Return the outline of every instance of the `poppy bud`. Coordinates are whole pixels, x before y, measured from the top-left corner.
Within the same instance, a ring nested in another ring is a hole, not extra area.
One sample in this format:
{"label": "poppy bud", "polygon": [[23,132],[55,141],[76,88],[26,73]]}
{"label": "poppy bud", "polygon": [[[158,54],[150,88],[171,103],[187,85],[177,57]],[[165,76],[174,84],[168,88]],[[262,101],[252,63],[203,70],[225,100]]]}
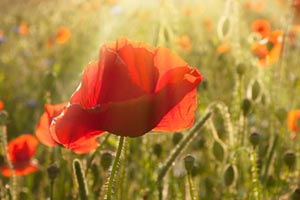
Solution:
{"label": "poppy bud", "polygon": [[251,133],[249,138],[250,142],[253,146],[254,147],[255,147],[259,144],[260,140],[260,134],[256,132],[252,132],[254,133]]}
{"label": "poppy bud", "polygon": [[244,99],[242,102],[241,108],[242,108],[244,116],[248,115],[250,113],[251,107],[251,101],[248,99]]}
{"label": "poppy bud", "polygon": [[255,101],[258,97],[260,93],[260,89],[261,90],[259,82],[256,80],[255,80],[252,85],[251,90],[251,96],[252,100],[253,100]]}
{"label": "poppy bud", "polygon": [[300,189],[298,188],[296,188],[291,196],[291,200],[299,200],[300,198]]}
{"label": "poppy bud", "polygon": [[184,163],[186,171],[189,173],[191,173],[194,166],[195,158],[191,155],[187,155],[184,159]]}
{"label": "poppy bud", "polygon": [[180,132],[176,132],[173,134],[172,141],[174,145],[177,145],[179,142],[183,137],[183,134]]}
{"label": "poppy bud", "polygon": [[157,143],[153,145],[153,150],[154,154],[158,157],[160,157],[160,156],[162,152],[162,148],[161,144]]}
{"label": "poppy bud", "polygon": [[215,157],[218,161],[222,162],[224,158],[224,151],[223,147],[220,143],[215,141],[213,145],[213,153]]}
{"label": "poppy bud", "polygon": [[292,169],[295,165],[296,161],[296,157],[294,153],[290,151],[288,152],[286,152],[284,156],[284,161],[286,165],[287,165],[289,169]]}
{"label": "poppy bud", "polygon": [[243,64],[238,64],[236,68],[236,71],[239,76],[245,75],[244,74],[246,70],[246,66]]}
{"label": "poppy bud", "polygon": [[226,168],[226,169],[224,173],[224,182],[227,187],[228,187],[233,184],[233,183],[235,179],[235,174],[236,174],[234,166],[230,165]]}
{"label": "poppy bud", "polygon": [[104,152],[103,154],[102,152],[101,159],[101,166],[102,166],[104,170],[108,170],[108,169],[111,165],[113,158],[111,153],[109,152]]}
{"label": "poppy bud", "polygon": [[59,172],[59,169],[56,163],[51,164],[47,169],[48,175],[48,177],[52,180],[54,180],[57,176]]}
{"label": "poppy bud", "polygon": [[284,108],[280,108],[276,110],[276,116],[278,120],[282,123],[286,120],[287,116],[287,112]]}
{"label": "poppy bud", "polygon": [[0,111],[0,125],[5,125],[7,121],[8,117],[8,113],[7,112],[3,110],[4,111]]}

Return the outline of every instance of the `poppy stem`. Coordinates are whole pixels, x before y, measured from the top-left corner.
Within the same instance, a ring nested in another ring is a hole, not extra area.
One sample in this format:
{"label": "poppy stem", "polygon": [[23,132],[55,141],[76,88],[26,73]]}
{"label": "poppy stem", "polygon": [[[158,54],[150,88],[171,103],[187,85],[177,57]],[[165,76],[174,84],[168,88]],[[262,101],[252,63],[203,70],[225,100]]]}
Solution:
{"label": "poppy stem", "polygon": [[200,128],[202,128],[205,123],[210,117],[212,113],[213,112],[209,111],[204,114],[204,115],[195,125],[186,136],[186,137],[181,140],[169,156],[166,161],[159,170],[158,173],[157,179],[157,183],[159,194],[159,200],[162,200],[163,198],[162,192],[163,190],[163,183],[162,185],[163,179],[172,165],[172,164],[175,160],[180,154],[187,145],[188,144],[189,144],[196,135],[198,132]]}
{"label": "poppy stem", "polygon": [[108,182],[106,194],[105,200],[110,200],[112,199],[113,187],[115,180],[116,174],[118,171],[118,167],[120,159],[122,152],[123,146],[125,139],[125,137],[123,136],[121,136],[118,144],[116,156],[113,163],[111,171]]}
{"label": "poppy stem", "polygon": [[194,188],[192,179],[191,174],[190,172],[187,173],[188,183],[189,187],[190,195],[191,200],[195,200],[194,192]]}
{"label": "poppy stem", "polygon": [[6,162],[8,167],[10,170],[11,174],[10,185],[9,192],[11,193],[8,195],[12,197],[12,200],[15,200],[16,198],[15,187],[16,189],[16,178],[13,167],[11,160],[10,160],[7,148],[7,136],[6,125],[2,124],[0,124],[0,137],[1,137],[0,141],[2,145],[2,148],[3,154],[5,157]]}

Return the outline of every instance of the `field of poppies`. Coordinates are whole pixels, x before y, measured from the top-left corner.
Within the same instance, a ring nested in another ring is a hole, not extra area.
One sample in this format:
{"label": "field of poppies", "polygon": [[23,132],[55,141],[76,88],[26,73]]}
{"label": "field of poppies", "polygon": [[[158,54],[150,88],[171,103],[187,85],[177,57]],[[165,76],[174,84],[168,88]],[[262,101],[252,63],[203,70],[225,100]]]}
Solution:
{"label": "field of poppies", "polygon": [[300,0],[120,0],[0,0],[0,200],[34,200],[38,199],[61,200],[65,199],[96,200],[216,200],[220,199],[273,200],[300,200],[300,140],[298,135],[300,128]]}

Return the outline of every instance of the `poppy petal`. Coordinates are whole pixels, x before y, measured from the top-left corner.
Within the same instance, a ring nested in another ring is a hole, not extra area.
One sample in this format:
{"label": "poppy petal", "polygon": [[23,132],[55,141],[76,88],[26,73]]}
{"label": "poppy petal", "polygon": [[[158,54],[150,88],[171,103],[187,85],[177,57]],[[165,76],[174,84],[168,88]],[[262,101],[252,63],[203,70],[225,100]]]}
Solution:
{"label": "poppy petal", "polygon": [[[34,161],[30,162],[32,163],[24,164],[14,164],[13,166],[14,170],[14,174],[17,176],[22,176],[27,175],[38,170],[39,169],[39,165]],[[8,177],[10,177],[12,175],[10,170],[8,166],[7,165],[3,165],[1,169],[2,175]]]}
{"label": "poppy petal", "polygon": [[8,143],[8,152],[10,159],[12,162],[29,161],[34,154],[38,144],[38,140],[33,136],[29,134],[24,134],[14,139]]}
{"label": "poppy petal", "polygon": [[36,131],[36,135],[39,141],[45,145],[51,147],[56,145],[56,143],[52,138],[50,134],[50,126],[52,119],[60,114],[65,106],[68,104],[66,103],[62,103],[60,104],[54,104],[56,105],[46,104],[45,107],[45,111],[42,115],[37,125]]}

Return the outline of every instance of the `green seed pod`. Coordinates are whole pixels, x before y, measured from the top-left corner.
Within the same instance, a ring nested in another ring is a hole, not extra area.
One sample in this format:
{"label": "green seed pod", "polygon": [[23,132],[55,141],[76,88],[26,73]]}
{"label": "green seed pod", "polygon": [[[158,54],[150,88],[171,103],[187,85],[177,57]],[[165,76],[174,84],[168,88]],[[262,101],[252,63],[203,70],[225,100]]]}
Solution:
{"label": "green seed pod", "polygon": [[162,145],[158,143],[157,143],[153,145],[153,153],[158,157],[160,157],[162,153]]}
{"label": "green seed pod", "polygon": [[246,70],[246,66],[243,64],[238,64],[236,68],[236,71],[239,76],[240,76],[244,75]]}
{"label": "green seed pod", "polygon": [[215,141],[213,145],[213,153],[215,157],[218,161],[222,162],[224,158],[224,151],[223,147],[220,143]]}
{"label": "green seed pod", "polygon": [[296,188],[291,196],[291,200],[299,200],[300,198],[300,189],[298,188]]}
{"label": "green seed pod", "polygon": [[279,121],[279,122],[284,123],[287,117],[287,112],[284,108],[280,108],[276,110],[276,116]]}
{"label": "green seed pod", "polygon": [[180,132],[176,132],[173,134],[172,141],[174,145],[177,145],[179,142],[183,137],[183,134]]}
{"label": "green seed pod", "polygon": [[261,90],[259,82],[256,80],[255,80],[252,85],[251,90],[251,97],[254,102],[259,96],[261,91]]}
{"label": "green seed pod", "polygon": [[286,165],[287,165],[289,169],[293,169],[295,165],[296,161],[296,157],[295,153],[294,153],[290,151],[289,151],[285,153],[284,156],[284,161]]}
{"label": "green seed pod", "polygon": [[224,173],[224,182],[227,187],[231,186],[233,183],[235,179],[236,174],[234,166],[231,165],[227,166],[227,167]]}
{"label": "green seed pod", "polygon": [[104,152],[103,154],[102,152],[101,159],[101,165],[105,171],[108,170],[109,167],[111,166],[113,158],[112,154],[109,152]]}
{"label": "green seed pod", "polygon": [[253,132],[252,134],[251,132],[249,139],[251,144],[255,147],[259,144],[260,140],[260,136],[261,137],[259,133],[255,132]]}
{"label": "green seed pod", "polygon": [[241,107],[244,115],[245,116],[249,114],[251,110],[251,101],[248,99],[244,99],[242,102],[242,103]]}
{"label": "green seed pod", "polygon": [[187,155],[184,159],[184,163],[186,171],[189,173],[191,173],[194,166],[195,158],[191,155]]}
{"label": "green seed pod", "polygon": [[5,125],[7,122],[8,117],[8,113],[4,110],[3,110],[1,111],[0,112],[0,126],[3,125]]}
{"label": "green seed pod", "polygon": [[52,180],[54,180],[56,178],[59,173],[59,169],[56,163],[54,163],[50,165],[47,169],[48,177]]}

